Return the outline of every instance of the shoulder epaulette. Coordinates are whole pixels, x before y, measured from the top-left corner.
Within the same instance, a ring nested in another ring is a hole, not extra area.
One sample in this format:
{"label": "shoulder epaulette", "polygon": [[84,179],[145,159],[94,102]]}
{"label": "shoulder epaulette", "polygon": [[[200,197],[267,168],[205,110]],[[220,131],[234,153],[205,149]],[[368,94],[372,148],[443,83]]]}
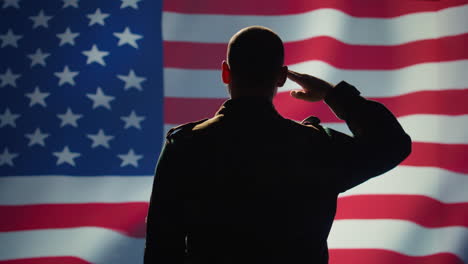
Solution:
{"label": "shoulder epaulette", "polygon": [[185,138],[191,135],[192,128],[201,123],[209,119],[203,119],[201,120],[184,124],[174,127],[169,130],[166,135],[166,139],[170,142],[173,142],[175,139],[180,138]]}
{"label": "shoulder epaulette", "polygon": [[326,128],[322,127],[320,124],[321,120],[318,117],[314,116],[309,116],[300,123],[307,126],[311,126],[316,129],[327,134],[329,134],[329,133]]}
{"label": "shoulder epaulette", "polygon": [[301,122],[301,124],[307,125],[310,124],[314,126],[318,126],[320,123],[321,122],[319,118],[314,116],[310,116],[308,117]]}

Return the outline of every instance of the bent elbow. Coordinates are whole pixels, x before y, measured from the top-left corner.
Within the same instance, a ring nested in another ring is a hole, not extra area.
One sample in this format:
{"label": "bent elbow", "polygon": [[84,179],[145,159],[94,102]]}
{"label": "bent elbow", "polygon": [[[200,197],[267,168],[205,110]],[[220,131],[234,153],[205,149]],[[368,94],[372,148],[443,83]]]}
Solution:
{"label": "bent elbow", "polygon": [[397,154],[395,158],[398,160],[396,161],[398,164],[405,160],[411,153],[412,149],[412,142],[411,138],[406,132],[395,146],[398,146],[397,150],[394,152]]}
{"label": "bent elbow", "polygon": [[383,154],[380,156],[382,164],[384,164],[385,170],[391,169],[397,166],[405,160],[410,154],[412,150],[412,142],[410,136],[404,133],[397,136],[395,136],[385,142],[385,146],[386,151],[380,152]]}
{"label": "bent elbow", "polygon": [[410,154],[412,150],[412,142],[410,136],[405,133],[397,138],[399,139],[394,138],[386,142],[386,151],[381,152],[380,161],[378,164],[382,165],[381,166],[379,171],[379,175],[385,172],[394,168],[404,161]]}

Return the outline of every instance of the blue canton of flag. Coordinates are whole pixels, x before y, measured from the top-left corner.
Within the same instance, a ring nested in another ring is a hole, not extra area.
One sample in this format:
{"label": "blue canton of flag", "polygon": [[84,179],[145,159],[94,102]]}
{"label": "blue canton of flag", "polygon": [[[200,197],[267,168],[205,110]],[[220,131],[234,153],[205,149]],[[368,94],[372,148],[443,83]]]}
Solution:
{"label": "blue canton of flag", "polygon": [[115,1],[81,1],[75,0],[53,1],[31,1],[3,0],[0,12],[0,91],[1,95],[0,118],[0,176],[33,175],[77,175],[93,176],[116,175],[152,175],[162,140],[162,68],[160,14],[160,2],[135,0]]}

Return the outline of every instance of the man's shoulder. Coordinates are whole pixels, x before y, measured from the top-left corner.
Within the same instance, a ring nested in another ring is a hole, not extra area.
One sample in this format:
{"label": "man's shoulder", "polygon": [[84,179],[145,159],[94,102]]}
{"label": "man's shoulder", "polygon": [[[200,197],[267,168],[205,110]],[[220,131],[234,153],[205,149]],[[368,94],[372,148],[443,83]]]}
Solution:
{"label": "man's shoulder", "polygon": [[[178,141],[181,139],[187,139],[192,138],[195,134],[210,134],[214,128],[218,127],[222,118],[222,115],[217,115],[214,117],[209,119],[207,118],[191,122],[186,123],[175,127],[169,130],[166,135],[166,139],[170,142]],[[286,126],[288,130],[292,130],[296,131],[297,135],[304,133],[305,136],[312,134],[319,135],[325,133],[324,128],[320,124],[320,119],[314,116],[310,116],[300,122],[292,119],[283,118],[283,127]]]}
{"label": "man's shoulder", "polygon": [[195,134],[200,134],[204,132],[210,128],[216,125],[220,118],[218,115],[214,117],[209,119],[207,118],[187,123],[174,127],[168,131],[165,138],[171,142],[181,139],[186,139],[191,137]]}
{"label": "man's shoulder", "polygon": [[327,129],[323,127],[320,123],[320,119],[314,116],[310,116],[301,121],[298,121],[290,119],[286,119],[286,129],[288,135],[293,135],[293,141],[306,142],[314,142],[315,145],[319,142],[325,144],[329,141],[330,138]]}
{"label": "man's shoulder", "polygon": [[320,132],[324,129],[323,128],[320,124],[320,119],[317,117],[313,116],[309,116],[302,121],[298,121],[290,119],[285,119],[288,125],[292,128],[305,131],[311,131]]}
{"label": "man's shoulder", "polygon": [[171,142],[180,138],[185,138],[191,135],[192,131],[193,128],[199,124],[200,124],[208,120],[209,119],[201,119],[201,120],[185,123],[174,127],[169,130],[166,134],[166,139],[170,142]]}

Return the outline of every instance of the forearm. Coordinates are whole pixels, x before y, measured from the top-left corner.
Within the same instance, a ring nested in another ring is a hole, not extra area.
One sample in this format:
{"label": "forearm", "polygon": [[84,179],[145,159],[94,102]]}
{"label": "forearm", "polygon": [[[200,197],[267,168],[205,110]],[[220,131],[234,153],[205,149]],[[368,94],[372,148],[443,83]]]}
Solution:
{"label": "forearm", "polygon": [[352,86],[344,82],[342,82],[330,90],[325,98],[325,101],[339,118],[345,121],[353,134],[354,138],[359,141],[369,141],[377,148],[391,146],[397,150],[403,158],[409,155],[411,143],[409,136],[405,132],[393,114],[383,105],[377,102],[366,99],[360,96],[358,91]]}
{"label": "forearm", "polygon": [[360,96],[358,91],[352,86],[344,82],[334,85],[315,76],[289,71],[288,78],[300,85],[303,90],[295,90],[290,93],[295,98],[311,102],[315,102],[323,100],[327,103],[338,117],[345,120],[353,135],[352,137],[331,129],[325,129],[328,145],[324,154],[329,162],[327,165],[336,180],[336,185],[339,192],[349,189],[373,177],[383,173],[396,166],[408,156],[411,151],[411,140],[391,112],[380,103],[368,100]]}
{"label": "forearm", "polygon": [[339,191],[344,191],[357,185],[371,178],[381,174],[395,167],[408,156],[411,151],[411,140],[392,113],[380,103],[365,99],[359,95],[359,92],[346,84],[340,83],[327,94],[325,101],[340,119],[345,120],[354,136],[352,137],[347,136],[339,132],[331,130],[328,133],[332,143],[332,150],[331,157],[334,161],[334,169],[341,180]]}

